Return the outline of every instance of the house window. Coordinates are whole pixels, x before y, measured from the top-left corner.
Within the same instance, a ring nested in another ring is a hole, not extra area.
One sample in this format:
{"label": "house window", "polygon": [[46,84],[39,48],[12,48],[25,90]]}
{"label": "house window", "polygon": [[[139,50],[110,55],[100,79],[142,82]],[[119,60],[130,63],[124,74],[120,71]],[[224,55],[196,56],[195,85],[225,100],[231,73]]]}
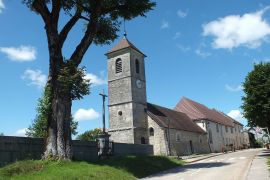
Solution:
{"label": "house window", "polygon": [[226,134],[228,131],[228,127],[226,125],[225,128]]}
{"label": "house window", "polygon": [[116,73],[121,73],[122,71],[122,60],[119,58],[118,58],[115,63],[116,71]]}
{"label": "house window", "polygon": [[146,142],[144,137],[141,137],[141,144],[146,144]]}
{"label": "house window", "polygon": [[139,60],[137,58],[135,62],[136,64],[136,73],[140,73],[140,67]]}
{"label": "house window", "polygon": [[216,131],[219,132],[219,127],[217,123],[216,126]]}
{"label": "house window", "polygon": [[179,143],[180,139],[180,134],[178,132],[176,135],[176,141],[178,141]]}
{"label": "house window", "polygon": [[233,133],[233,127],[231,127],[231,133]]}
{"label": "house window", "polygon": [[150,136],[154,136],[154,130],[151,126],[149,129],[149,134]]}
{"label": "house window", "polygon": [[212,145],[213,142],[211,129],[209,132],[209,141]]}

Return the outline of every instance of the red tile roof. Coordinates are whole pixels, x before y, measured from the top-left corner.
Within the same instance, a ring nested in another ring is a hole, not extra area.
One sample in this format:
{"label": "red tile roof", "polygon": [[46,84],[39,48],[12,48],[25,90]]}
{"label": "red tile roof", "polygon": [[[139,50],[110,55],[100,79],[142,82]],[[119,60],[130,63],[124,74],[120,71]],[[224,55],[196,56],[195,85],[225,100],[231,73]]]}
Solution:
{"label": "red tile roof", "polygon": [[109,54],[123,49],[130,48],[131,48],[137,51],[145,56],[144,53],[143,53],[137,48],[125,37],[119,42],[119,43],[106,53],[107,54]]}
{"label": "red tile roof", "polygon": [[166,128],[170,127],[168,128],[182,130],[191,132],[204,133],[206,132],[202,129],[191,120],[186,114],[176,111],[163,107],[156,105],[148,103],[147,104],[147,114],[160,126]]}
{"label": "red tile roof", "polygon": [[176,105],[175,110],[185,113],[190,118],[193,120],[199,120],[206,119],[213,122],[233,127],[234,125],[234,120],[231,118],[213,109],[210,109],[204,105],[201,104],[184,97],[185,98],[182,98],[180,102]]}

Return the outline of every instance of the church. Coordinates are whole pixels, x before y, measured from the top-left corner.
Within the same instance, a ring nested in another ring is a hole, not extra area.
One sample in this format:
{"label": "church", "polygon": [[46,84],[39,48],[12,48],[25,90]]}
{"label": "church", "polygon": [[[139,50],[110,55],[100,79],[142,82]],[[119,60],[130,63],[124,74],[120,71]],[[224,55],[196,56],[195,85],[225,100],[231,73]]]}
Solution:
{"label": "church", "polygon": [[[209,130],[200,126],[198,119],[192,119],[192,116],[184,110],[182,110],[179,104],[174,110],[147,102],[145,64],[145,59],[146,55],[132,44],[125,36],[116,46],[106,53],[108,60],[108,90],[109,126],[108,132],[112,141],[116,142],[134,144],[148,144],[153,145],[154,155],[186,155],[196,153],[205,153],[212,152],[213,147],[209,141]],[[230,128],[234,125],[232,121],[227,118],[226,121],[230,121]],[[217,151],[221,151],[223,147],[215,149]]]}

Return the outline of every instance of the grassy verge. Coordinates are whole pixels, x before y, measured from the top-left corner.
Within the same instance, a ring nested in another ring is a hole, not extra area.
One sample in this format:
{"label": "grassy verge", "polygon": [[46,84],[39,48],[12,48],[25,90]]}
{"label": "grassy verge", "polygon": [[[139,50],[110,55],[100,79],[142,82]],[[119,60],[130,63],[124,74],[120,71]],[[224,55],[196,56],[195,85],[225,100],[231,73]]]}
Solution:
{"label": "grassy verge", "polygon": [[266,159],[268,159],[267,162],[269,170],[270,170],[270,156]]}
{"label": "grassy verge", "polygon": [[93,163],[81,162],[63,162],[41,161],[36,161],[30,160],[17,162],[13,164],[0,168],[0,179],[23,179],[27,180],[36,179],[66,179],[64,180],[73,179],[104,179],[108,180],[113,179],[122,180],[141,178],[165,170],[178,166],[182,165],[183,161],[178,160],[160,156],[128,156],[126,157],[117,157]]}

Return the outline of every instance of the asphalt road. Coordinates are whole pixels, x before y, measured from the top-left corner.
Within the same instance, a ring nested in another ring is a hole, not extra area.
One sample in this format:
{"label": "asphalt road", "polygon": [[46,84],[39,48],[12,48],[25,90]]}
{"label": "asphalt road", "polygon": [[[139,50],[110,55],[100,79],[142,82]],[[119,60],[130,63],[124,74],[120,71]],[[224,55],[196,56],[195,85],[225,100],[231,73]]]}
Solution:
{"label": "asphalt road", "polygon": [[[250,150],[245,150],[226,154],[210,158],[192,163],[186,165],[182,167],[177,168],[161,173],[152,176],[144,179],[151,180],[207,180],[242,180],[246,179],[250,169],[251,163],[255,156],[262,153],[262,149],[258,150],[252,149]],[[264,180],[259,178],[258,180]]]}

